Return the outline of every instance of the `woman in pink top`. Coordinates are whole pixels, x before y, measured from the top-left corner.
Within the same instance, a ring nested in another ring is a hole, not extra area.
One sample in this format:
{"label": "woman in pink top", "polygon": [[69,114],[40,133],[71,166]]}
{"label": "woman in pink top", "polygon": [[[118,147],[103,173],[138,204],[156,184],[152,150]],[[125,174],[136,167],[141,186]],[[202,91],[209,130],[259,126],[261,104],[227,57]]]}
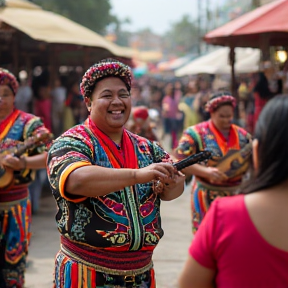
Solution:
{"label": "woman in pink top", "polygon": [[243,190],[245,194],[218,199],[214,201],[199,228],[189,250],[189,257],[179,279],[180,288],[206,287],[237,288],[288,288],[288,211],[287,207],[288,199],[288,122],[288,96],[281,95],[274,98],[267,103],[261,113],[256,126],[255,137],[253,144],[253,159],[255,174],[250,184]]}
{"label": "woman in pink top", "polygon": [[[173,148],[177,147],[177,140],[178,142],[177,135],[177,119],[179,111],[178,108],[179,101],[180,100],[175,97],[175,88],[174,88],[172,83],[168,83],[165,89],[166,94],[162,101],[162,113],[163,125],[164,133],[163,138],[166,134],[167,135],[171,136],[171,143],[169,143],[170,147],[168,147],[173,149]],[[162,139],[164,143],[166,141]]]}

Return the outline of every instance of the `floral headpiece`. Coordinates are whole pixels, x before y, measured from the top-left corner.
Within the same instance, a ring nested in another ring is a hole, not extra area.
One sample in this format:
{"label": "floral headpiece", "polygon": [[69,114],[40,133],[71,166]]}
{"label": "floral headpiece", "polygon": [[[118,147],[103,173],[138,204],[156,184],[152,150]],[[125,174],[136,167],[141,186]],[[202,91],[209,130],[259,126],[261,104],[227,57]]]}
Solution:
{"label": "floral headpiece", "polygon": [[219,94],[214,95],[211,100],[208,101],[205,106],[205,110],[210,113],[215,111],[217,108],[225,103],[226,104],[230,104],[234,109],[236,106],[236,99],[232,96],[228,94],[219,93]]}
{"label": "floral headpiece", "polygon": [[130,92],[131,88],[131,78],[132,78],[131,74],[130,67],[114,59],[109,58],[96,63],[87,70],[82,79],[80,86],[80,90],[83,97],[87,97],[90,98],[97,82],[109,76],[118,77],[124,82],[129,92]]}
{"label": "floral headpiece", "polygon": [[15,96],[18,90],[19,85],[15,76],[9,71],[5,69],[1,68],[0,69],[0,85],[7,85],[11,89]]}

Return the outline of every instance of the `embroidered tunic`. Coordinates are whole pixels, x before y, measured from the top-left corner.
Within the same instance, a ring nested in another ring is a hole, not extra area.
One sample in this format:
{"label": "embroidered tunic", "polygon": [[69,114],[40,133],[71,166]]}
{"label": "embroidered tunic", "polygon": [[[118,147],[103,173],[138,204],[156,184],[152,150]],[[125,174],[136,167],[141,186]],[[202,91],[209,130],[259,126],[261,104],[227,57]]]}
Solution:
{"label": "embroidered tunic", "polygon": [[[123,147],[117,149],[114,142],[106,143],[95,131],[94,123],[88,118],[83,125],[76,126],[67,131],[57,139],[51,147],[48,154],[48,178],[59,209],[56,218],[58,229],[62,236],[62,248],[56,257],[55,278],[55,287],[62,288],[64,283],[70,287],[65,281],[71,276],[71,281],[76,283],[79,279],[72,269],[90,272],[82,280],[91,283],[91,287],[111,287],[105,286],[120,282],[113,275],[103,274],[103,268],[107,274],[111,269],[121,270],[144,269],[140,276],[144,286],[154,288],[154,271],[151,266],[152,252],[163,235],[160,214],[160,197],[153,192],[153,182],[136,185],[98,197],[87,197],[71,195],[65,191],[65,183],[69,174],[80,166],[95,165],[113,169],[133,167],[120,165],[117,159],[122,157],[127,161],[135,155],[136,166],[140,168],[145,167],[153,163],[160,162],[164,159],[169,160],[169,155],[156,143],[128,131],[124,130],[122,140],[125,135],[132,144],[129,151]],[[67,246],[74,254],[71,259],[71,252],[67,259],[67,254],[63,253],[63,247]],[[97,190],[97,183],[95,183],[95,195]],[[104,277],[107,284],[101,282]],[[94,257],[89,256],[90,251]]]}
{"label": "embroidered tunic", "polygon": [[[87,125],[77,125],[63,134],[52,146],[49,151],[48,162],[48,174],[53,194],[57,202],[59,210],[56,217],[58,228],[62,235],[77,242],[88,244],[92,246],[123,251],[144,249],[153,250],[163,234],[159,212],[160,200],[154,193],[152,189],[152,183],[138,184],[133,187],[126,187],[122,190],[99,197],[74,197],[65,192],[65,181],[72,170],[85,165],[96,165],[109,168],[113,168],[105,151]],[[156,162],[161,162],[163,158],[169,157],[164,150],[157,145],[137,135],[128,132],[134,146],[139,168],[144,167]]]}
{"label": "embroidered tunic", "polygon": [[[211,120],[209,120],[190,127],[184,132],[179,142],[179,144],[176,150],[176,155],[178,159],[182,159],[206,149],[212,152],[212,157],[221,158],[227,154],[229,150],[238,150],[244,147],[248,142],[250,135],[243,129],[233,124],[231,126],[228,138],[226,139],[220,131],[215,126]],[[206,183],[202,182],[199,177],[193,177],[192,184],[192,195],[191,202],[192,212],[193,232],[197,230],[211,203],[216,197],[223,196],[232,195],[233,185],[229,180],[227,182],[223,182],[220,189],[217,189],[216,185],[211,184],[209,180],[205,179]],[[214,189],[208,188],[214,185]],[[234,183],[235,186],[240,184],[239,183]],[[227,188],[225,191],[225,185]]]}

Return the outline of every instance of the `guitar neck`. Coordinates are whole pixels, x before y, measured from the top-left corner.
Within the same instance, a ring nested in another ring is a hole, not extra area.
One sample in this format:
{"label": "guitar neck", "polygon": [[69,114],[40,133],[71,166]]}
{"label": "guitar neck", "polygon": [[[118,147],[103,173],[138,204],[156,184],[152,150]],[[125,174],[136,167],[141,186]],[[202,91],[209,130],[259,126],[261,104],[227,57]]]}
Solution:
{"label": "guitar neck", "polygon": [[198,163],[209,159],[211,156],[211,152],[207,150],[201,152],[190,156],[185,159],[173,164],[173,165],[178,171],[183,169],[187,167]]}
{"label": "guitar neck", "polygon": [[10,149],[9,148],[5,151],[11,151],[11,155],[12,154],[17,157],[19,157],[23,154],[29,149],[31,149],[45,143],[46,142],[53,139],[53,134],[49,133],[45,133],[31,137],[23,142],[18,144],[14,147]]}

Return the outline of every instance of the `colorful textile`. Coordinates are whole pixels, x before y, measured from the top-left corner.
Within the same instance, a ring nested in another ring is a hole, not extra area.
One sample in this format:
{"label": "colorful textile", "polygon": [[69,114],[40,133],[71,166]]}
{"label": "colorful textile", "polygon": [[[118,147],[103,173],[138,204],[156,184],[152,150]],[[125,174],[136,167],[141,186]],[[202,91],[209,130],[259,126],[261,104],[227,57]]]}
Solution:
{"label": "colorful textile", "polygon": [[256,229],[245,206],[244,195],[238,195],[231,197],[227,197],[223,199],[216,199],[212,204],[206,216],[194,238],[189,250],[190,255],[200,264],[205,267],[216,271],[215,286],[220,288],[243,287],[255,287],[259,288],[276,287],[287,287],[288,279],[287,266],[288,268],[288,252],[279,249],[269,244]]}
{"label": "colorful textile", "polygon": [[[29,243],[31,234],[30,230],[31,220],[31,204],[29,199],[25,198],[16,204],[12,205],[8,209],[8,203],[6,209],[0,204],[0,268],[0,287],[7,288],[17,287],[21,288],[24,287],[24,275]],[[28,191],[26,187],[26,191],[28,195]]]}
{"label": "colorful textile", "polygon": [[2,141],[7,134],[17,118],[18,118],[20,111],[16,109],[9,115],[9,116],[2,121],[1,120],[0,127],[0,141]]}
{"label": "colorful textile", "polygon": [[[190,127],[184,131],[183,135],[176,150],[176,155],[178,159],[184,159],[191,155],[192,155],[206,149],[212,152],[212,156],[219,159],[226,155],[230,149],[238,150],[244,147],[247,143],[250,136],[245,130],[233,124],[232,123],[231,127],[228,139],[227,140],[215,126],[211,120],[209,120]],[[229,182],[222,183],[221,188],[218,189],[205,178],[205,182],[215,187],[217,189],[212,190],[207,187],[201,178],[194,177],[192,183],[192,193],[191,201],[192,215],[193,231],[195,232],[198,228],[208,209],[212,201],[216,198],[233,194],[233,183]],[[211,161],[206,164],[209,166]]]}
{"label": "colorful textile", "polygon": [[[92,197],[74,197],[65,192],[65,182],[68,176],[74,169],[86,165],[97,165],[109,168],[121,167],[119,154],[126,160],[135,153],[137,165],[140,169],[156,162],[160,162],[164,159],[170,159],[167,153],[155,143],[149,141],[128,131],[124,131],[124,137],[128,137],[127,141],[131,143],[132,148],[128,150],[115,151],[114,147],[118,150],[115,142],[105,143],[108,148],[103,145],[103,137],[96,133],[90,121],[86,121],[83,125],[76,126],[67,131],[54,142],[48,153],[48,178],[59,209],[56,218],[59,232],[65,237],[79,245],[84,249],[88,247],[110,251],[120,252],[129,251],[147,251],[149,256],[163,235],[160,216],[160,198],[153,191],[153,182],[131,186],[104,196]],[[65,267],[60,264],[56,264],[56,273]]]}
{"label": "colorful textile", "polygon": [[[94,267],[78,261],[71,258],[61,251],[60,250],[56,256],[55,265],[56,268],[55,273],[55,277],[54,288],[72,288],[76,287],[87,288],[115,288],[113,287],[122,288],[127,287],[150,288],[156,288],[154,272],[154,269],[152,268],[147,271],[140,274],[133,275],[129,276],[112,274],[112,272],[101,272],[97,271]],[[129,281],[129,280],[134,281],[134,283]]]}
{"label": "colorful textile", "polygon": [[[90,129],[99,141],[101,146],[104,150],[110,161],[114,169],[115,168],[130,168],[134,169],[138,168],[138,166],[133,144],[131,139],[127,131],[128,130],[124,130],[120,146],[120,148],[123,147],[124,151],[122,153],[111,139],[96,126],[89,117],[85,124],[89,126]],[[124,157],[127,156],[129,155],[129,157]]]}
{"label": "colorful textile", "polygon": [[[31,207],[28,197],[28,186],[32,180],[33,174],[31,170],[27,169],[14,172],[14,183],[8,188],[0,188],[0,268],[0,288],[24,287],[24,275],[26,259],[30,237]],[[0,127],[4,122],[6,127],[10,127],[3,135],[3,139],[0,143],[0,151],[14,147],[19,143],[38,133],[47,133],[48,131],[44,126],[41,120],[33,115],[14,109],[13,113],[1,122]],[[35,149],[28,151],[27,155],[32,155],[41,153],[47,148],[43,145]]]}
{"label": "colorful textile", "polygon": [[81,259],[83,263],[87,262],[96,267],[100,270],[104,267],[108,270],[123,270],[121,271],[142,270],[146,267],[146,272],[147,268],[152,268],[152,263],[151,259],[153,251],[142,250],[136,251],[110,251],[106,249],[84,246],[68,239],[67,237],[61,236],[61,251],[75,259]]}

